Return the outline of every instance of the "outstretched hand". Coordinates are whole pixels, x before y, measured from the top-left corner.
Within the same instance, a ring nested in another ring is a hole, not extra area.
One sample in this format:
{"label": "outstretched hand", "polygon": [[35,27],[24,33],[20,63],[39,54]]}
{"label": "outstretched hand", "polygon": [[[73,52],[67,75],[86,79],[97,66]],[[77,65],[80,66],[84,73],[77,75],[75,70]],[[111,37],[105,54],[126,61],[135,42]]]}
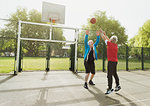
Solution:
{"label": "outstretched hand", "polygon": [[104,41],[106,40],[106,36],[105,38],[106,33],[100,28],[100,30],[101,36]]}
{"label": "outstretched hand", "polygon": [[98,31],[96,31],[96,35],[99,36],[100,34],[100,32]]}
{"label": "outstretched hand", "polygon": [[100,33],[103,33],[103,31],[100,27]]}
{"label": "outstretched hand", "polygon": [[103,31],[103,34],[106,35],[106,33],[107,32]]}
{"label": "outstretched hand", "polygon": [[86,35],[89,35],[89,31],[87,29],[86,31]]}
{"label": "outstretched hand", "polygon": [[106,40],[109,40],[109,37],[107,36],[105,31],[103,31],[103,34]]}
{"label": "outstretched hand", "polygon": [[100,31],[99,29],[100,33],[100,36],[103,36],[103,31],[100,27]]}

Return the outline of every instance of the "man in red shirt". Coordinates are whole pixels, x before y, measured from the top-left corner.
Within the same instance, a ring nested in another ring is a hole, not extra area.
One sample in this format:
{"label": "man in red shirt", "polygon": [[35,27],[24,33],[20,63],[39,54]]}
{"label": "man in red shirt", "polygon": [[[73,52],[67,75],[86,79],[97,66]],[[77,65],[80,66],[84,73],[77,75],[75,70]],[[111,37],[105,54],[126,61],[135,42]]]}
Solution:
{"label": "man in red shirt", "polygon": [[118,40],[117,36],[113,36],[109,39],[106,35],[106,33],[101,30],[100,29],[101,34],[100,34],[102,38],[105,42],[107,46],[107,51],[108,67],[107,75],[108,81],[108,88],[105,94],[111,94],[109,93],[113,92],[112,85],[112,76],[114,76],[116,84],[115,91],[119,91],[121,88],[119,84],[119,78],[117,72],[117,64],[118,60],[117,56],[118,50],[117,42]]}

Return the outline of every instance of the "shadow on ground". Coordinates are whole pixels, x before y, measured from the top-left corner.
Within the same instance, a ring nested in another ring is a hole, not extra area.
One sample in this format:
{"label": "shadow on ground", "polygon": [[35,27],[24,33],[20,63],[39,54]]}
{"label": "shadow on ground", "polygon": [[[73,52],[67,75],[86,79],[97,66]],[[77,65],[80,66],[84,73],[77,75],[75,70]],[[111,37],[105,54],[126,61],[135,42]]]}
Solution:
{"label": "shadow on ground", "polygon": [[0,84],[1,84],[9,80],[15,76],[16,75],[11,74],[6,76],[9,76],[5,78],[1,80],[0,79]]}

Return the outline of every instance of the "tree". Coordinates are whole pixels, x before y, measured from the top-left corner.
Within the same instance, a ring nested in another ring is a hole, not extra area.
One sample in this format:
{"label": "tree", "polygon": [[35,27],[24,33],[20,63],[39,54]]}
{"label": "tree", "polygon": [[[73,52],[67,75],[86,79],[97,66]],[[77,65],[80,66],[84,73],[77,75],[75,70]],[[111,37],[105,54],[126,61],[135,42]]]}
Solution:
{"label": "tree", "polygon": [[[96,11],[90,18],[87,19],[88,23],[87,21],[88,24],[87,25],[83,25],[82,28],[84,29],[95,30],[99,30],[101,28],[105,31],[108,37],[112,37],[110,36],[115,35],[118,37],[118,44],[122,45],[126,43],[127,41],[128,36],[125,33],[125,28],[122,26],[121,26],[119,22],[112,17],[108,17],[106,16],[106,12],[98,11]],[[92,39],[94,42],[96,39],[96,31],[90,31],[89,39]],[[103,52],[102,45],[103,45],[102,41],[103,42],[101,38],[100,41],[97,51],[98,49],[98,52],[102,54]],[[83,44],[84,40],[85,31],[82,31],[80,34],[79,38],[80,42],[82,42]],[[91,24],[90,21],[91,17],[97,18],[96,19],[96,23],[95,24]]]}
{"label": "tree", "polygon": [[[18,26],[17,22],[20,20],[24,21],[28,21],[42,23],[44,22],[41,22],[41,13],[34,9],[27,12],[27,9],[23,8],[18,8],[16,12],[10,15],[10,22],[7,24],[6,24],[4,29],[0,30],[0,35],[3,37],[12,37],[16,38]],[[27,24],[22,24],[22,26],[21,37],[30,38],[36,38],[47,39],[49,38],[50,28],[46,26],[33,25]],[[30,56],[37,56],[40,50],[41,50],[47,47],[46,46],[45,44],[44,46],[44,42],[30,41],[22,41],[22,49],[25,54],[25,55]],[[63,40],[65,40],[65,37],[63,36],[62,29],[58,28],[54,28],[53,30],[53,34],[54,34],[56,39]],[[63,45],[61,44],[55,44],[54,46],[53,44],[52,50],[56,50],[57,49],[62,48]],[[6,45],[7,46],[4,46],[3,45],[3,50],[4,52],[6,48],[10,48],[14,49],[9,45],[9,43],[8,41]],[[11,44],[16,45],[15,41],[14,43],[10,43]],[[0,47],[1,47],[3,43],[0,43]],[[2,33],[6,32],[5,33],[5,34]],[[54,47],[58,46],[57,47],[57,48]]]}
{"label": "tree", "polygon": [[[0,50],[1,54],[0,55],[6,55],[4,56],[8,55],[7,56],[9,55],[10,57],[11,52],[15,52],[16,44],[16,37],[15,39],[16,34],[14,30],[9,30],[9,28],[3,28],[5,29],[1,29],[0,32],[0,38],[1,36],[0,41]],[[7,36],[8,35],[10,36]]]}
{"label": "tree", "polygon": [[145,22],[143,26],[139,28],[138,34],[131,39],[129,41],[129,46],[140,47],[150,47],[150,20],[149,20]]}
{"label": "tree", "polygon": [[[150,48],[150,20],[149,20],[145,22],[142,27],[139,28],[138,34],[134,36],[134,37],[130,39],[128,44],[131,48],[132,47],[130,52],[132,53],[130,54],[137,56],[137,55],[140,56],[141,54],[141,48],[138,47],[145,47]],[[150,56],[150,49],[148,49],[144,48],[144,55],[146,56]]]}

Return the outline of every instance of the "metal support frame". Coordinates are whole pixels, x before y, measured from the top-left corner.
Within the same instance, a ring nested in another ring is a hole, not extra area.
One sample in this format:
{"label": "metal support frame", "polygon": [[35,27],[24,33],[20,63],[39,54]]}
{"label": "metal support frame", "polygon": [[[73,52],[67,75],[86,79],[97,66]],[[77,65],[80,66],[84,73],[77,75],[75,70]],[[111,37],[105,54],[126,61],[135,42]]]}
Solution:
{"label": "metal support frame", "polygon": [[22,60],[22,52],[21,54],[22,50],[22,41],[20,41],[20,46],[19,59],[19,65],[18,72],[21,72],[22,70],[21,66],[22,67],[21,65],[23,64],[21,64]]}
{"label": "metal support frame", "polygon": [[126,47],[126,71],[128,71],[129,70],[128,65],[128,58],[129,56],[128,51],[129,49],[127,45]]}
{"label": "metal support frame", "polygon": [[75,33],[75,63],[74,61],[75,65],[74,64],[75,68],[74,66],[74,72],[77,72],[77,48],[78,44],[77,46],[78,40],[79,29],[76,28]]}
{"label": "metal support frame", "polygon": [[141,51],[141,60],[142,70],[144,70],[144,48],[142,46]]}
{"label": "metal support frame", "polygon": [[[51,25],[53,24],[49,25],[50,24],[36,23],[23,21],[19,21],[18,30],[18,34],[17,49],[17,59],[16,68],[16,72],[13,73],[16,75],[17,75],[19,71],[19,59],[20,55],[19,57],[21,51],[20,50],[20,44],[21,40],[36,41],[52,42],[66,43],[75,44],[75,65],[74,69],[76,73],[77,71],[77,48],[78,44],[77,46],[78,41],[78,37],[79,29],[77,28],[70,27],[66,27],[58,25]],[[28,38],[22,38],[21,35],[21,24],[29,24],[36,25],[45,26],[49,26],[50,28],[50,35],[49,39],[42,39]],[[53,27],[58,28],[70,29],[75,30],[75,41],[68,41],[54,40],[51,39],[52,31],[52,29]]]}
{"label": "metal support frame", "polygon": [[16,72],[13,73],[16,75],[17,75],[19,70],[19,59],[20,55],[19,57],[20,53],[20,42],[21,38],[20,40],[21,30],[21,21],[19,21],[18,30],[18,36],[17,49],[17,61],[16,68]]}
{"label": "metal support frame", "polygon": [[41,39],[29,38],[20,38],[20,40],[24,40],[35,41],[40,41],[49,42],[58,43],[56,42],[63,43],[68,43],[75,44],[77,42],[73,41],[65,41],[57,40],[53,40]]}
{"label": "metal support frame", "polygon": [[51,21],[50,32],[49,40],[52,40],[52,23]]}
{"label": "metal support frame", "polygon": [[47,46],[47,50],[46,63],[46,70],[47,72],[51,69],[49,67],[50,59],[50,44],[48,42]]}
{"label": "metal support frame", "polygon": [[75,63],[75,44],[71,44],[70,48],[71,46],[70,59],[70,66],[69,70],[74,72],[75,70],[74,71],[75,67],[74,69]]}
{"label": "metal support frame", "polygon": [[[46,71],[48,72],[50,69],[49,64],[50,66],[50,43],[48,43],[47,46],[47,52],[46,63],[47,61],[46,66]],[[49,40],[52,40],[52,21],[51,23],[49,36]]]}
{"label": "metal support frame", "polygon": [[102,63],[103,69],[102,69],[104,73],[106,71],[105,66],[106,53],[106,46],[104,40],[103,42],[103,62]]}

